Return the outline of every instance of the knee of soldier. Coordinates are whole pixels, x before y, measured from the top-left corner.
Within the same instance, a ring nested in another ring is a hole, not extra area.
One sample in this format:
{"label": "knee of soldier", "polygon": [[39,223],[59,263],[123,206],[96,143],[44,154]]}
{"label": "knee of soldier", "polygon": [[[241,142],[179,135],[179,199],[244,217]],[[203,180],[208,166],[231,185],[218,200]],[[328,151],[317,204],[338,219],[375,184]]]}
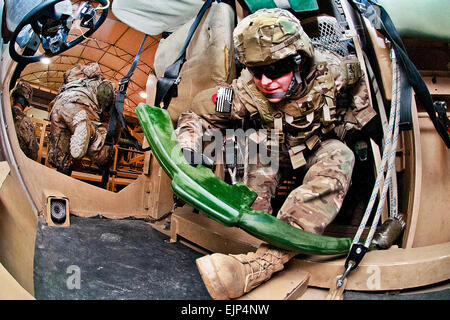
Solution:
{"label": "knee of soldier", "polygon": [[346,145],[344,143],[340,143],[342,144],[341,153],[343,157],[346,161],[348,163],[353,167],[353,166],[355,162],[355,155],[353,151]]}
{"label": "knee of soldier", "polygon": [[354,153],[346,144],[341,141],[333,139],[330,139],[323,142],[322,143],[322,147],[324,148],[333,155],[333,154],[338,155],[341,161],[347,163],[353,167],[353,166],[355,162],[355,157]]}

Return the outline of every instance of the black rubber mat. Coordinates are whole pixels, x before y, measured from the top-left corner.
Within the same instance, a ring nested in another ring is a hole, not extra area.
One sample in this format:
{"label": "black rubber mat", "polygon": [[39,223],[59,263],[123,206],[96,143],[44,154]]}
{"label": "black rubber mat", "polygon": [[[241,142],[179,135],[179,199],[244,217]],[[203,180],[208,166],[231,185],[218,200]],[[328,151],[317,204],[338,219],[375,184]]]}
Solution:
{"label": "black rubber mat", "polygon": [[205,300],[210,298],[195,265],[195,259],[202,255],[180,243],[170,243],[167,236],[149,226],[146,222],[138,220],[113,220],[102,218],[83,218],[71,216],[71,225],[67,228],[50,227],[40,222],[38,226],[34,262],[34,282],[36,299],[68,300],[77,299],[81,300],[126,299],[142,300],[146,299],[183,300]]}
{"label": "black rubber mat", "polygon": [[362,292],[348,291],[344,293],[344,300],[450,300],[450,289],[445,289],[439,291],[409,294],[401,293],[403,294],[390,292],[388,293],[366,293]]}
{"label": "black rubber mat", "polygon": [[[202,255],[180,243],[170,243],[167,236],[155,230],[144,221],[136,220],[113,220],[102,218],[83,218],[71,216],[71,226],[67,228],[50,227],[40,221],[38,225],[34,262],[34,275],[35,297],[39,300],[211,300],[202,281],[194,261]],[[380,294],[345,291],[344,300],[450,300],[450,289],[440,291],[418,294]]]}

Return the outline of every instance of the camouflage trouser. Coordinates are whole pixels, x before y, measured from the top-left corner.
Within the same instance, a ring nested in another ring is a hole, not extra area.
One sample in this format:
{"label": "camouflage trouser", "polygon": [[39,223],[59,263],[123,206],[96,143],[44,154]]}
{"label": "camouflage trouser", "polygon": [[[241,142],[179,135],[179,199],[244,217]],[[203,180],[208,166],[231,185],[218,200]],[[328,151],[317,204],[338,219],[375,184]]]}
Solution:
{"label": "camouflage trouser", "polygon": [[[69,103],[62,106],[55,106],[51,114],[51,133],[49,138],[48,159],[49,163],[60,171],[65,173],[69,173],[73,163],[73,159],[70,153],[70,140],[76,126],[73,122],[74,117],[79,111],[86,110],[82,105],[74,103]],[[86,122],[90,129],[91,136],[88,148],[85,156],[89,157],[93,162],[100,167],[105,166],[112,159],[113,151],[113,147],[104,145],[107,131],[107,124],[102,123],[89,112],[86,112],[87,116]]]}
{"label": "camouflage trouser", "polygon": [[251,189],[256,192],[258,196],[253,203],[251,207],[256,210],[272,213],[271,199],[275,196],[276,189],[279,183],[281,176],[279,170],[274,170],[273,166],[267,165],[262,165],[258,160],[258,164],[249,164],[246,170],[244,179],[244,183]]}
{"label": "camouflage trouser", "polygon": [[[307,159],[307,170],[302,184],[290,193],[278,213],[277,218],[303,230],[321,234],[327,226],[335,218],[341,207],[345,196],[350,185],[354,162],[354,154],[345,144],[337,140],[330,139],[322,142],[320,147]],[[279,172],[274,172],[270,167],[254,166],[249,166],[247,185],[259,195],[251,207],[255,209],[271,212],[271,206],[270,201],[280,180]]]}
{"label": "camouflage trouser", "polygon": [[25,116],[22,118],[15,118],[14,122],[18,140],[20,147],[27,157],[34,160],[37,160],[39,148],[37,140],[35,134],[35,127],[30,118]]}

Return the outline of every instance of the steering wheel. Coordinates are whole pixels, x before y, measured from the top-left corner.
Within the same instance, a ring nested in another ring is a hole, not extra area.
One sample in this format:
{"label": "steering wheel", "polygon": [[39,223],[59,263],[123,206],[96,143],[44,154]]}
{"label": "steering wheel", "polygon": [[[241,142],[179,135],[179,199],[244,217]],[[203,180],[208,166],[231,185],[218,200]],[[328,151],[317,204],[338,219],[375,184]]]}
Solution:
{"label": "steering wheel", "polygon": [[[38,61],[45,56],[50,57],[57,55],[73,47],[95,32],[105,20],[108,15],[110,0],[96,0],[103,6],[98,9],[92,9],[87,1],[80,9],[76,17],[81,20],[80,26],[89,29],[72,41],[67,42],[67,37],[74,19],[72,16],[65,15],[57,16],[56,4],[65,0],[52,0],[46,1],[38,5],[27,14],[17,26],[12,35],[9,46],[9,52],[12,59],[23,64],[27,64]],[[19,34],[28,32],[31,36],[22,54],[16,51],[16,44]],[[40,55],[34,55],[40,44],[44,49],[45,53]],[[101,9],[102,13],[97,21],[95,11]]]}

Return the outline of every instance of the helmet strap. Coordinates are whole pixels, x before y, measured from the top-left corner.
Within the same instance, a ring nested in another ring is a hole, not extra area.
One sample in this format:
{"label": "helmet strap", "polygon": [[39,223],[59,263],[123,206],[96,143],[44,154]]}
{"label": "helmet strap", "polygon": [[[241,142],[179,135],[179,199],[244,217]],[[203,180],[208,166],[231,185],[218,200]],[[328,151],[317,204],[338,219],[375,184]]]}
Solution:
{"label": "helmet strap", "polygon": [[293,57],[293,60],[295,64],[294,70],[293,71],[295,80],[299,86],[302,82],[301,71],[301,67],[303,64],[303,62],[302,55],[298,53],[298,54]]}
{"label": "helmet strap", "polygon": [[293,72],[293,77],[290,85],[287,91],[286,92],[286,97],[290,97],[296,93],[302,82],[302,79],[300,75],[300,70],[298,65],[297,64]]}
{"label": "helmet strap", "polygon": [[271,94],[267,93],[263,93],[264,96],[268,99],[276,99],[280,98],[282,99],[286,98],[287,94],[287,90],[286,92],[274,93]]}

